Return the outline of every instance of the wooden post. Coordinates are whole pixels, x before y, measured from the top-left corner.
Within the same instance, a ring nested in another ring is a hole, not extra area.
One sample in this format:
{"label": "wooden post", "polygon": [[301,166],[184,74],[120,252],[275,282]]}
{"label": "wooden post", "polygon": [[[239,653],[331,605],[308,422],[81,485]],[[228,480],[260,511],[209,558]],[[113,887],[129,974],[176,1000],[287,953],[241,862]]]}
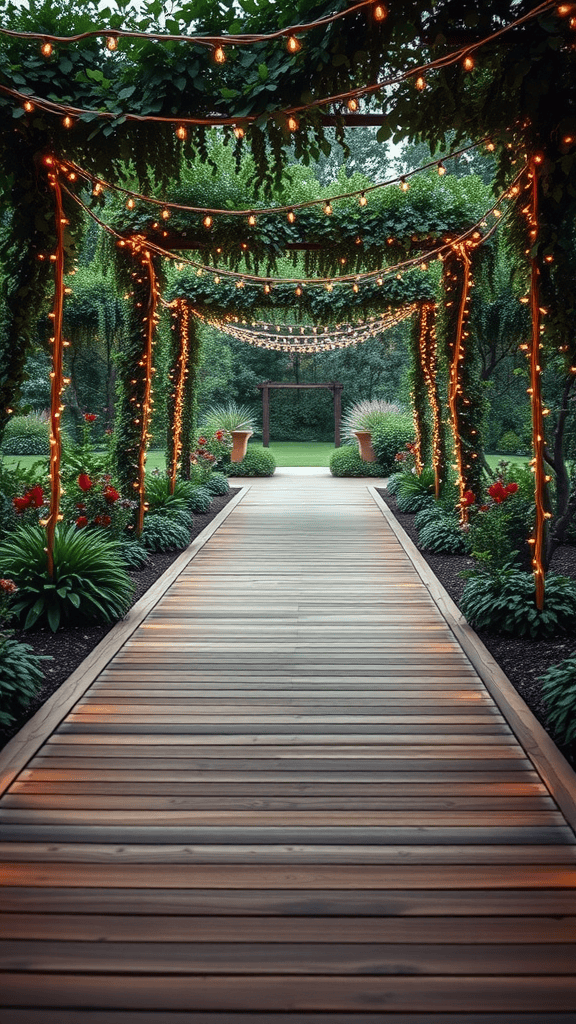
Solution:
{"label": "wooden post", "polygon": [[335,384],[333,389],[334,409],[334,447],[339,449],[341,441],[341,399],[343,385]]}
{"label": "wooden post", "polygon": [[266,384],[261,386],[262,390],[263,412],[263,420],[262,443],[265,448],[269,447],[270,439],[270,389]]}

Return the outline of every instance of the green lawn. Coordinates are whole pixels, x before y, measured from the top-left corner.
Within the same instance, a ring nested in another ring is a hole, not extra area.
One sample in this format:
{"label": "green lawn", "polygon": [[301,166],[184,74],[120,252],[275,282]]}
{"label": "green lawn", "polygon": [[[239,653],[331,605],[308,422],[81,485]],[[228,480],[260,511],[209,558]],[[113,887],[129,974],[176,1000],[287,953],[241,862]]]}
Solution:
{"label": "green lawn", "polygon": [[[329,442],[285,442],[272,442],[269,449],[273,454],[279,467],[296,467],[315,466],[328,467],[330,455],[334,450],[334,445]],[[163,450],[153,449],[148,452],[146,466],[148,471],[165,468],[165,458]],[[517,456],[487,455],[486,459],[493,469],[502,458],[514,464],[525,464],[529,462],[529,456]],[[38,461],[38,456],[7,456],[4,461],[8,467],[20,462],[25,468]],[[253,447],[262,448],[258,444]]]}

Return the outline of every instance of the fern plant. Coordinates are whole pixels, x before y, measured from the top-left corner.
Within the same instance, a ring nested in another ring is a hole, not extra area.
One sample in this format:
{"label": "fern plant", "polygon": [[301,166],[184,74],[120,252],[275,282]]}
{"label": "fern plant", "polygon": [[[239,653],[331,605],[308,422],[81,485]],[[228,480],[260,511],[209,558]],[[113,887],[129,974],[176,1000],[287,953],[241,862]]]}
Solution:
{"label": "fern plant", "polygon": [[126,571],[119,543],[100,530],[88,531],[77,530],[74,526],[59,525],[56,531],[54,547],[54,578],[48,575],[45,531],[42,527],[29,525],[21,527],[0,544],[0,573],[16,582],[19,591],[12,607],[15,615],[23,620],[24,628],[29,629],[37,623],[46,620],[53,632],[57,630],[62,621],[79,621],[86,620],[112,622],[122,617],[129,608],[134,587]]}
{"label": "fern plant", "polygon": [[190,541],[190,529],[176,517],[159,514],[145,516],[144,527],[140,539],[141,544],[149,551],[160,553],[176,550],[182,550],[187,547]]}

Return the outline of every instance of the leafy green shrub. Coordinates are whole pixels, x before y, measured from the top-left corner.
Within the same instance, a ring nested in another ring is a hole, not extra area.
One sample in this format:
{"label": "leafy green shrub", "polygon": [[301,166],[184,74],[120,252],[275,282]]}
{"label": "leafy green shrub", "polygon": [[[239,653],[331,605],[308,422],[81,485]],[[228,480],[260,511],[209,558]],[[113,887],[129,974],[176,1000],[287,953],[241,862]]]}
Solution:
{"label": "leafy green shrub", "polygon": [[135,540],[127,540],[120,543],[120,554],[122,559],[128,570],[137,571],[144,569],[151,562],[147,551],[140,543]]}
{"label": "leafy green shrub", "polygon": [[553,666],[541,677],[542,687],[542,695],[547,705],[548,712],[547,716],[548,724],[552,727],[554,735],[559,743],[567,746],[576,741],[576,653],[570,657]]}
{"label": "leafy green shrub", "polygon": [[190,529],[175,517],[158,514],[145,516],[144,527],[140,539],[141,544],[149,551],[158,552],[165,552],[184,549],[190,544]]}
{"label": "leafy green shrub", "polygon": [[443,518],[447,514],[447,509],[437,501],[434,501],[425,505],[415,516],[414,525],[419,531],[426,527],[431,523]]}
{"label": "leafy green shrub", "polygon": [[276,462],[272,453],[265,449],[249,446],[245,457],[240,463],[231,463],[226,468],[228,476],[237,477],[264,477],[273,475],[276,468]]}
{"label": "leafy green shrub", "polygon": [[148,506],[147,516],[159,515],[173,519],[191,529],[193,522],[192,514],[193,508],[193,495],[196,489],[189,481],[176,480],[175,484],[174,493],[170,494],[170,481],[167,476],[149,476],[146,481],[146,502]]}
{"label": "leafy green shrub", "polygon": [[414,435],[414,427],[412,419],[408,414],[400,414],[383,420],[373,429],[371,441],[377,460],[383,468],[385,476],[397,468],[396,455],[404,449],[407,443],[412,442]]}
{"label": "leafy green shrub", "polygon": [[391,475],[388,478],[386,486],[389,493],[392,494],[396,494],[398,488],[402,477],[403,473],[399,472]]}
{"label": "leafy green shrub", "polygon": [[[467,535],[462,529],[457,512],[444,512],[440,515],[435,515],[419,529],[419,545],[434,554],[452,554],[457,555],[466,554],[469,549]],[[419,516],[431,510],[432,507],[420,511]]]}
{"label": "leafy green shrub", "polygon": [[353,431],[373,431],[393,417],[397,417],[400,413],[400,406],[381,399],[363,400],[357,402],[348,409],[342,419],[342,436],[350,441],[356,442]]}
{"label": "leafy green shrub", "polygon": [[523,455],[527,454],[527,446],[514,431],[510,430],[502,435],[497,445],[497,451],[501,453],[517,455]]}
{"label": "leafy green shrub", "polygon": [[43,680],[42,661],[52,659],[47,656],[36,655],[30,645],[16,641],[10,633],[0,634],[0,724],[4,727],[10,726],[15,720],[15,716],[28,707]]}
{"label": "leafy green shrub", "polygon": [[213,472],[207,481],[204,486],[209,490],[211,494],[215,496],[228,494],[230,490],[230,486],[227,478],[223,473]]}
{"label": "leafy green shrub", "polygon": [[121,618],[129,607],[134,588],[125,568],[118,542],[111,539],[102,531],[79,531],[73,526],[60,525],[56,531],[54,549],[54,579],[49,578],[47,569],[46,535],[42,527],[24,525],[0,544],[0,573],[14,580],[20,590],[13,607],[14,613],[24,620],[24,628],[28,629],[40,621],[46,620],[53,631],[57,630],[62,620],[77,621],[86,620],[110,622]]}
{"label": "leafy green shrub", "polygon": [[518,485],[517,495],[529,502],[534,502],[534,494],[535,482],[534,475],[528,463],[522,464],[512,463],[502,458],[497,465],[495,473],[495,479],[501,481],[505,487],[514,482]]}
{"label": "leafy green shrub", "polygon": [[251,408],[245,405],[240,405],[233,401],[224,404],[216,405],[209,408],[203,418],[202,425],[203,432],[215,434],[219,430],[231,431],[240,430],[253,430],[256,417]]}
{"label": "leafy green shrub", "polygon": [[200,514],[208,513],[212,501],[213,495],[207,487],[200,485],[194,487],[190,494],[189,508],[194,512]]}
{"label": "leafy green shrub", "polygon": [[104,529],[109,535],[119,541],[133,524],[137,502],[121,495],[114,485],[110,476],[90,476],[85,472],[79,474],[77,478],[68,482],[62,501],[62,512],[65,522],[74,525],[79,529],[88,528],[89,532]]}
{"label": "leafy green shrub", "polygon": [[415,513],[434,502],[434,474],[432,469],[425,467],[420,475],[409,473],[401,474],[396,490],[396,500],[399,511],[405,513]]}
{"label": "leafy green shrub", "polygon": [[50,430],[49,422],[39,414],[31,413],[25,416],[13,416],[6,425],[2,442],[2,450],[5,455],[25,456],[30,455],[48,455],[50,448],[49,444]]}
{"label": "leafy green shrub", "polygon": [[330,457],[329,464],[331,474],[336,477],[380,477],[385,476],[383,468],[378,462],[367,462],[361,459],[356,443],[352,444],[346,444],[339,448],[334,450]]}
{"label": "leafy green shrub", "polygon": [[547,575],[545,605],[543,611],[539,611],[535,605],[534,575],[511,566],[507,567],[473,571],[462,574],[468,578],[460,603],[462,612],[474,628],[503,635],[528,636],[534,639],[547,638],[573,630],[576,619],[576,582],[567,577],[551,574]]}

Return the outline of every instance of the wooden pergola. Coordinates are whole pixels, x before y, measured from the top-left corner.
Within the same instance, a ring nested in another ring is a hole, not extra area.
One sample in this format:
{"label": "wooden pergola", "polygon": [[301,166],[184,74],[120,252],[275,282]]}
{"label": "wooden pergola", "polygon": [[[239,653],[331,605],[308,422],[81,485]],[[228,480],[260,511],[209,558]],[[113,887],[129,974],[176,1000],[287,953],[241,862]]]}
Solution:
{"label": "wooden pergola", "polygon": [[263,447],[269,447],[270,439],[270,389],[326,389],[332,391],[334,408],[334,444],[337,449],[340,445],[341,409],[341,400],[343,385],[335,382],[310,384],[297,384],[267,381],[257,386],[262,393],[263,421],[263,428],[262,439]]}

